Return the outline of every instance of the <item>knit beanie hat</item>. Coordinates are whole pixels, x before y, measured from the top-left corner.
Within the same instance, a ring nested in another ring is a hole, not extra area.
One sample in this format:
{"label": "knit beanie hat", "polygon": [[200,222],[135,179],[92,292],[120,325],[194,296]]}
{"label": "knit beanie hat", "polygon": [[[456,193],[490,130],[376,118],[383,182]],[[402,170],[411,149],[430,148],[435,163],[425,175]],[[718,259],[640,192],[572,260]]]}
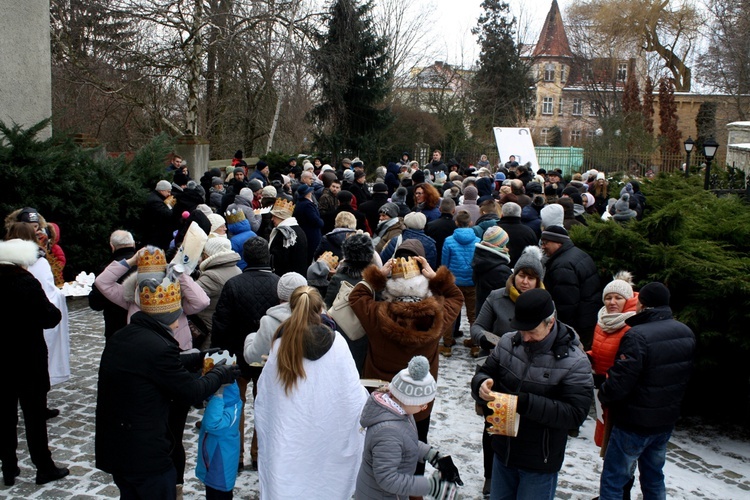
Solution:
{"label": "knit beanie hat", "polygon": [[394,203],[386,203],[379,208],[379,214],[384,214],[391,218],[395,218],[398,217],[399,210],[397,205]]}
{"label": "knit beanie hat", "polygon": [[273,186],[267,186],[263,188],[262,193],[262,198],[276,198],[278,193],[277,192],[276,188]]}
{"label": "knit beanie hat", "polygon": [[225,223],[225,219],[221,215],[212,213],[212,214],[207,215],[210,225],[210,229],[209,234],[214,232]]}
{"label": "knit beanie hat", "polygon": [[602,295],[602,299],[603,301],[607,294],[615,293],[626,299],[631,299],[634,295],[632,284],[632,274],[626,271],[620,271],[615,275],[613,280],[605,286]]}
{"label": "knit beanie hat", "polygon": [[392,202],[395,203],[405,203],[406,198],[408,193],[407,189],[404,187],[399,187],[394,193],[391,198]]}
{"label": "knit beanie hat", "polygon": [[373,185],[373,190],[372,188],[373,193],[387,193],[388,191],[388,186],[384,183],[378,182]]}
{"label": "knit beanie hat", "polygon": [[553,241],[554,242],[563,243],[570,240],[567,230],[565,230],[563,226],[553,226],[543,229],[541,236],[541,240]]}
{"label": "knit beanie hat", "polygon": [[252,201],[254,197],[252,188],[244,187],[246,188],[242,188],[238,196],[242,197],[243,198],[248,201]]}
{"label": "knit beanie hat", "polygon": [[354,174],[354,180],[355,180],[366,177],[366,173],[363,171],[355,171]]}
{"label": "knit beanie hat", "polygon": [[668,306],[670,301],[670,293],[666,286],[659,282],[651,282],[640,289],[638,300],[644,307],[653,307]]}
{"label": "knit beanie hat", "polygon": [[526,186],[525,191],[526,189],[526,194],[530,195],[535,194],[542,194],[543,191],[542,184],[536,181],[530,181]]}
{"label": "knit beanie hat", "polygon": [[525,269],[531,269],[539,276],[539,280],[542,281],[545,276],[545,268],[542,262],[542,250],[537,246],[527,246],[523,251],[521,255],[516,262],[513,271],[513,276],[517,275],[520,270]]}
{"label": "knit beanie hat", "polygon": [[619,200],[615,204],[615,208],[616,212],[624,214],[630,211],[629,203],[630,195],[626,192],[621,195]]}
{"label": "knit beanie hat", "polygon": [[420,170],[416,170],[412,175],[412,180],[414,184],[414,185],[419,184],[425,182],[425,173]]}
{"label": "knit beanie hat", "polygon": [[168,191],[172,189],[172,185],[169,181],[165,180],[161,180],[156,184],[155,189],[157,191]]}
{"label": "knit beanie hat", "polygon": [[233,174],[242,173],[244,176],[245,172],[244,168],[240,167],[237,167],[233,169]]}
{"label": "knit beanie hat", "polygon": [[476,200],[478,197],[478,190],[476,187],[472,186],[468,186],[464,191],[464,199],[467,200]]}
{"label": "knit beanie hat", "polygon": [[222,178],[220,177],[212,177],[212,186],[223,185],[224,182]]}
{"label": "knit beanie hat", "polygon": [[411,212],[404,217],[404,222],[407,228],[418,230],[422,230],[425,226],[427,221],[425,215],[419,212]]}
{"label": "knit beanie hat", "polygon": [[362,233],[364,234],[355,234],[345,239],[342,245],[342,249],[344,257],[347,263],[362,264],[368,263],[372,260],[374,252],[374,247],[370,235]]}
{"label": "knit beanie hat", "polygon": [[256,179],[252,179],[254,180],[249,181],[248,186],[249,188],[253,193],[262,189],[263,187],[262,183],[258,180]]}
{"label": "knit beanie hat", "polygon": [[410,361],[407,368],[402,370],[395,375],[390,383],[389,388],[390,392],[397,400],[405,405],[410,405],[419,406],[427,404],[434,400],[436,393],[436,383],[429,371],[429,364],[427,359],[423,356],[415,356]]}
{"label": "knit beanie hat", "polygon": [[206,241],[203,251],[209,258],[220,253],[232,251],[231,245],[231,241],[226,238],[211,238]]}
{"label": "knit beanie hat", "polygon": [[502,227],[498,226],[490,226],[484,233],[482,239],[482,245],[498,248],[505,248],[509,240],[509,237],[507,233]]}
{"label": "knit beanie hat", "polygon": [[545,228],[553,226],[562,226],[564,218],[564,210],[562,206],[558,204],[550,204],[540,210],[541,224],[542,228]]}
{"label": "knit beanie hat", "polygon": [[350,170],[345,170],[343,174],[344,180],[347,181],[351,182],[354,181],[354,171]]}
{"label": "knit beanie hat", "polygon": [[[522,213],[522,209],[519,204],[511,201],[505,201],[502,206],[502,213],[503,217],[521,217]],[[500,202],[503,202],[502,198]],[[505,196],[510,196],[509,194]]]}
{"label": "knit beanie hat", "polygon": [[305,286],[308,284],[307,279],[298,273],[294,272],[288,272],[281,276],[277,285],[277,295],[280,302],[288,302],[295,289],[301,286]]}

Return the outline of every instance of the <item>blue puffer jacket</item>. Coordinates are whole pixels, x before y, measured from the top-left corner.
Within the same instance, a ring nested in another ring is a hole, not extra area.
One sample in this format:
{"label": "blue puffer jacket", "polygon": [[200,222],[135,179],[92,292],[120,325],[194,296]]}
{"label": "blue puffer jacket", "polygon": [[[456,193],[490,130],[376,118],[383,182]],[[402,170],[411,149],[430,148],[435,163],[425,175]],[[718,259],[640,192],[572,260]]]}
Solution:
{"label": "blue puffer jacket", "polygon": [[215,395],[211,396],[206,407],[200,430],[196,463],[196,476],[205,484],[217,490],[227,492],[234,488],[240,456],[239,426],[243,403],[240,399],[237,383],[234,382],[223,389],[223,397]]}
{"label": "blue puffer jacket", "polygon": [[399,240],[402,242],[408,239],[415,239],[421,242],[425,251],[425,258],[431,266],[433,270],[437,270],[438,265],[437,258],[437,252],[435,240],[424,233],[424,231],[411,229],[410,228],[404,230],[400,238],[392,238],[391,240],[385,248],[380,254],[381,259],[384,263],[393,257],[396,249],[396,245]]}
{"label": "blue puffer jacket", "polygon": [[243,258],[243,246],[245,241],[257,235],[251,229],[250,223],[246,219],[232,224],[228,224],[227,227],[228,231],[233,235],[230,240],[232,250],[239,254],[240,258],[236,265],[241,269],[244,269],[247,265]]}
{"label": "blue puffer jacket", "polygon": [[474,286],[472,262],[474,256],[475,244],[481,241],[476,235],[472,228],[469,227],[465,228],[457,228],[452,235],[445,240],[442,251],[442,260],[441,264],[447,267],[455,276],[455,281],[457,286]]}

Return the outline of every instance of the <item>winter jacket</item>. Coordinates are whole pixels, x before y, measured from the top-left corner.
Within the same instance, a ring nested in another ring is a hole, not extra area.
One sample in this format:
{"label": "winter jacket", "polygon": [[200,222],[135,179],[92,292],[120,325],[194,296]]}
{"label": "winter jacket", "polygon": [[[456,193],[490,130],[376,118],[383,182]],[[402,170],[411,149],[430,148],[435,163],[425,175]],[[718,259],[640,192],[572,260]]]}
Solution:
{"label": "winter jacket", "polygon": [[215,394],[210,397],[206,406],[201,424],[198,442],[198,451],[196,459],[196,477],[208,486],[217,490],[227,492],[234,488],[240,456],[240,439],[239,426],[243,408],[243,403],[240,398],[238,384],[234,382],[224,387],[221,394]]}
{"label": "winter jacket", "polygon": [[356,229],[371,233],[371,231],[368,231],[369,225],[365,216],[362,212],[354,209],[349,205],[339,205],[335,211],[335,212],[328,213],[324,219],[325,224],[323,229],[325,233],[331,232],[335,227],[335,220],[337,215],[342,212],[348,212],[354,215],[357,222]]}
{"label": "winter jacket", "polygon": [[258,180],[261,184],[264,187],[269,185],[269,179],[260,171],[256,169],[254,169],[251,173],[248,178],[248,181],[254,180]]}
{"label": "winter jacket", "polygon": [[366,202],[370,200],[372,195],[370,193],[367,184],[361,184],[355,181],[348,190],[350,191],[356,200],[357,207],[358,211],[362,205]]}
{"label": "winter jacket", "polygon": [[374,193],[371,198],[371,199],[358,206],[358,210],[364,214],[368,222],[370,228],[374,231],[379,223],[379,210],[384,204],[388,202],[388,194],[384,193]]}
{"label": "winter jacket", "polygon": [[252,230],[249,221],[246,219],[235,223],[228,224],[227,228],[232,235],[230,239],[232,249],[240,258],[237,260],[236,265],[240,270],[244,270],[247,264],[243,258],[243,246],[246,241],[253,237],[258,236]]}
{"label": "winter jacket", "polygon": [[331,307],[340,289],[342,281],[345,281],[354,286],[362,280],[362,270],[353,271],[344,261],[339,267],[336,272],[332,277],[327,289],[326,296],[323,298],[327,308]]}
{"label": "winter jacket", "polygon": [[400,186],[399,176],[400,172],[400,163],[389,162],[386,167],[387,172],[384,178],[384,182],[388,187],[388,195],[391,196]]}
{"label": "winter jacket", "polygon": [[474,397],[481,404],[487,403],[478,396],[481,384],[488,379],[493,379],[492,391],[519,395],[517,410],[520,416],[520,425],[517,437],[493,435],[492,446],[497,458],[506,466],[544,473],[558,472],[562,467],[569,430],[577,428],[584,422],[591,406],[593,394],[593,381],[590,364],[577,339],[575,332],[563,323],[556,321],[549,335],[541,341],[524,345],[521,332],[509,332],[502,336],[499,342],[477,374],[473,377],[471,385]]}
{"label": "winter jacket", "polygon": [[437,262],[442,262],[442,249],[446,238],[453,235],[453,233],[457,227],[452,214],[441,214],[440,217],[427,223],[424,229],[426,235],[434,239],[437,251],[437,255],[436,258]]}
{"label": "winter jacket", "polygon": [[474,286],[471,266],[474,256],[475,246],[480,240],[469,226],[465,228],[457,228],[452,235],[445,240],[442,252],[442,265],[447,267],[454,275],[457,286]]}
{"label": "winter jacket", "polygon": [[[271,233],[269,248],[271,256],[271,266],[275,274],[280,277],[289,272],[296,272],[305,277],[308,265],[307,258],[307,241],[305,233],[299,225],[294,217],[291,217],[282,221]],[[284,234],[289,232],[289,236]]]}
{"label": "winter jacket", "polygon": [[463,204],[456,206],[454,220],[460,211],[466,211],[470,214],[471,218],[473,224],[475,224],[482,214],[481,213],[478,205],[476,200],[466,200],[465,198]]}
{"label": "winter jacket", "polygon": [[493,213],[489,213],[480,216],[477,220],[475,224],[472,228],[477,236],[482,239],[484,233],[489,227],[497,225],[497,223],[500,219],[497,215]]}
{"label": "winter jacket", "polygon": [[533,230],[521,223],[521,217],[504,216],[499,220],[497,225],[504,229],[508,235],[508,241],[507,246],[510,256],[510,260],[509,267],[513,268],[516,262],[526,247],[530,245],[538,245],[539,239],[536,235]]}
{"label": "winter jacket", "polygon": [[[128,310],[128,322],[130,322],[134,313],[139,312],[140,308],[135,301],[135,296],[137,292],[137,273],[132,274],[120,284],[118,280],[131,269],[124,260],[114,261],[96,278],[95,284],[104,296],[113,303]],[[173,335],[181,350],[187,350],[192,348],[192,336],[186,316],[197,314],[210,305],[210,299],[200,286],[189,276],[185,274],[181,274],[178,279],[180,284],[182,313],[178,319],[178,327]]]}
{"label": "winter jacket", "polygon": [[[253,204],[253,200],[238,195],[234,198],[234,202],[227,207],[227,211],[238,210],[242,210],[246,219],[250,225],[250,227],[253,232],[257,232],[261,224],[262,214],[255,214]],[[219,214],[223,216],[224,212]]]}
{"label": "winter jacket", "polygon": [[277,288],[279,277],[267,267],[248,266],[241,274],[227,281],[220,296],[212,321],[212,347],[217,347],[228,350],[237,357],[239,365],[243,372],[243,377],[249,380],[252,375],[250,368],[243,355],[246,335],[258,331],[261,319],[270,308],[279,304],[277,293]]}
{"label": "winter jacket", "polygon": [[165,199],[158,191],[151,191],[147,197],[142,217],[143,225],[143,241],[144,245],[153,245],[163,249],[168,249],[172,237],[172,233],[177,227],[172,218],[172,210],[169,206],[165,204]]}
{"label": "winter jacket", "polygon": [[540,211],[531,204],[522,208],[521,222],[528,227],[533,230],[538,240],[541,236],[541,220]]}
{"label": "winter jacket", "polygon": [[415,212],[420,212],[424,214],[428,223],[439,218],[441,215],[438,205],[432,208],[428,208],[418,205],[412,210]]}
{"label": "winter jacket", "polygon": [[285,302],[269,308],[265,314],[260,320],[257,332],[250,333],[245,337],[243,353],[245,361],[249,364],[256,363],[262,364],[266,361],[261,356],[269,354],[272,344],[274,335],[279,326],[291,316],[291,309],[289,303]]}
{"label": "winter jacket", "polygon": [[501,252],[494,248],[484,245],[480,243],[476,243],[476,247],[471,265],[472,269],[472,277],[476,287],[476,311],[480,311],[487,297],[492,291],[503,287],[513,272],[509,267],[510,257],[507,252]]}
{"label": "winter jacket", "polygon": [[621,339],[614,365],[610,368],[608,377],[601,387],[598,397],[603,405],[609,406],[614,425],[629,431],[647,435],[670,431],[679,416],[680,406],[692,371],[696,339],[690,328],[673,318],[671,309],[666,305],[645,310],[625,321],[631,328]]}
{"label": "winter jacket", "polygon": [[[406,228],[401,235],[401,241],[412,239],[419,240],[423,245],[425,252],[425,258],[434,270],[438,267],[436,244],[432,238],[426,235],[423,231]],[[381,260],[385,262],[393,257],[399,238],[394,238],[387,244],[385,248],[380,254]]]}
{"label": "winter jacket", "polygon": [[489,333],[501,337],[506,333],[514,330],[510,324],[515,314],[515,303],[510,296],[510,290],[507,286],[490,292],[478,313],[475,321],[470,330],[472,340],[478,345],[482,337]]}
{"label": "winter jacket", "polygon": [[402,234],[406,227],[400,219],[394,218],[383,222],[376,226],[375,235],[373,239],[373,244],[375,244],[375,251],[380,253],[390,241]]}
{"label": "winter jacket", "polygon": [[571,240],[566,240],[555,254],[549,257],[545,265],[546,269],[544,284],[554,300],[559,320],[573,327],[581,337],[581,341],[587,350],[590,346],[598,312],[601,306],[601,295],[600,282],[595,263],[588,254],[576,247]]}
{"label": "winter jacket", "polygon": [[219,190],[212,186],[209,191],[209,205],[214,211],[223,215],[221,212],[221,207],[222,199],[225,193],[225,190]]}
{"label": "winter jacket", "polygon": [[[442,266],[437,269],[436,276],[429,281],[429,289],[433,295],[418,302],[400,302],[376,301],[371,290],[364,284],[357,284],[349,295],[349,302],[367,334],[370,346],[365,360],[364,377],[390,381],[392,377],[406,366],[413,356],[424,355],[430,363],[430,372],[437,381],[438,371],[438,343],[444,331],[451,326],[460,313],[463,302],[463,295],[454,282],[453,276],[447,268]],[[378,268],[371,266],[364,270],[364,279],[376,292],[384,289],[387,281]],[[417,421],[425,420],[431,412],[432,402],[427,409],[415,415]]]}
{"label": "winter jacket", "polygon": [[[104,296],[94,283],[88,297],[90,309],[97,311],[102,311],[105,325],[104,332],[105,339],[110,337],[114,333],[127,325],[127,321],[128,313],[127,309],[113,303]],[[135,254],[135,248],[131,247],[127,247],[118,249],[113,252],[112,256],[115,261],[126,260]],[[135,272],[135,267],[116,281],[121,284],[130,272]]]}
{"label": "winter jacket", "polygon": [[[305,198],[301,198],[295,206],[293,216],[305,234],[307,243],[306,265],[310,263],[313,259],[313,255],[321,241],[322,235],[321,231],[324,224],[317,207],[313,202]],[[297,256],[298,259],[303,256]]]}
{"label": "winter jacket", "polygon": [[330,251],[341,260],[343,259],[343,254],[342,245],[347,236],[355,232],[357,230],[346,228],[335,228],[334,230],[324,235],[321,240],[313,256],[313,260],[315,260],[326,251]]}
{"label": "winter jacket", "polygon": [[361,428],[367,428],[362,461],[357,478],[357,485],[355,495],[356,500],[373,500],[405,498],[410,495],[419,496],[427,495],[430,490],[429,482],[426,476],[415,474],[417,463],[423,461],[430,449],[429,445],[418,440],[414,416],[405,414],[400,407],[394,407],[390,395],[382,392],[374,392],[365,404],[360,421]]}
{"label": "winter jacket", "polygon": [[[616,356],[622,337],[631,328],[626,324],[614,332],[605,332],[598,321],[593,334],[592,348],[589,352],[594,373],[600,375],[605,375],[614,363]],[[633,314],[636,309],[638,294],[636,293],[633,298],[627,299],[622,313],[629,313]],[[602,307],[597,315],[606,314],[606,307]]]}
{"label": "winter jacket", "polygon": [[183,367],[179,354],[180,348],[167,327],[143,312],[135,312],[128,326],[114,334],[105,345],[101,360],[98,379],[95,444],[96,456],[96,467],[111,474],[142,475],[162,474],[174,466],[170,454],[174,444],[168,431],[169,401],[176,400],[183,404],[198,404],[218,389],[221,384],[219,373],[211,371],[198,379]]}
{"label": "winter jacket", "polygon": [[210,335],[211,331],[212,318],[222,290],[228,280],[242,273],[237,264],[240,259],[236,252],[232,251],[228,251],[215,254],[202,261],[199,266],[202,275],[195,282],[205,291],[211,301],[207,307],[197,314],[206,326]]}

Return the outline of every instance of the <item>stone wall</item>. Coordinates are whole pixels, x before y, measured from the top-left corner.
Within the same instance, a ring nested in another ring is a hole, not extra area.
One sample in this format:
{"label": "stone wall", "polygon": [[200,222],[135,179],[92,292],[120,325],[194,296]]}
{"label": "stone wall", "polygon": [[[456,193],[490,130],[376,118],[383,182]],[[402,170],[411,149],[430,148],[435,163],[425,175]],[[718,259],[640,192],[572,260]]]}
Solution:
{"label": "stone wall", "polygon": [[[51,63],[50,40],[50,0],[4,0],[2,4],[2,12],[0,16],[0,119],[8,125],[15,123],[28,127],[51,116]],[[51,126],[38,136],[43,139],[51,136]]]}
{"label": "stone wall", "polygon": [[727,124],[728,139],[727,164],[743,170],[746,177],[750,172],[750,122],[745,121],[743,122],[735,122]]}

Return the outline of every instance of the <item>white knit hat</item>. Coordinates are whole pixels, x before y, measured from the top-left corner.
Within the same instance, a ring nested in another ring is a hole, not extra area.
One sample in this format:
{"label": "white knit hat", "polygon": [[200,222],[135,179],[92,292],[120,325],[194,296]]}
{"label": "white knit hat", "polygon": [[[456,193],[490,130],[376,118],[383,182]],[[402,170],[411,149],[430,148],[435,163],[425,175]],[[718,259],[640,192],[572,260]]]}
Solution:
{"label": "white knit hat", "polygon": [[210,257],[223,252],[231,251],[231,241],[226,238],[211,238],[206,241],[203,252]]}
{"label": "white knit hat", "polygon": [[563,226],[564,210],[562,206],[556,203],[554,203],[544,207],[540,212],[541,222],[542,229],[553,226]]}
{"label": "white knit hat", "polygon": [[157,191],[167,191],[172,189],[172,185],[169,181],[165,180],[161,180],[156,184],[155,189]]}
{"label": "white knit hat", "polygon": [[226,223],[225,219],[219,214],[211,213],[213,214],[206,215],[211,225],[210,232],[211,233],[215,232],[217,229]]}
{"label": "white knit hat", "polygon": [[615,293],[626,299],[630,299],[634,296],[632,278],[632,274],[626,271],[620,271],[614,276],[614,280],[605,286],[602,295],[602,301],[606,295],[610,293]]}
{"label": "white knit hat", "polygon": [[406,405],[422,405],[427,404],[434,400],[436,393],[436,383],[429,371],[429,364],[427,359],[423,356],[415,356],[410,361],[407,368],[402,370],[394,376],[389,386],[390,393],[400,402]]}
{"label": "white knit hat", "polygon": [[279,280],[277,286],[277,295],[280,302],[288,302],[295,289],[301,286],[305,286],[308,284],[307,279],[298,273],[294,272],[287,272]]}

